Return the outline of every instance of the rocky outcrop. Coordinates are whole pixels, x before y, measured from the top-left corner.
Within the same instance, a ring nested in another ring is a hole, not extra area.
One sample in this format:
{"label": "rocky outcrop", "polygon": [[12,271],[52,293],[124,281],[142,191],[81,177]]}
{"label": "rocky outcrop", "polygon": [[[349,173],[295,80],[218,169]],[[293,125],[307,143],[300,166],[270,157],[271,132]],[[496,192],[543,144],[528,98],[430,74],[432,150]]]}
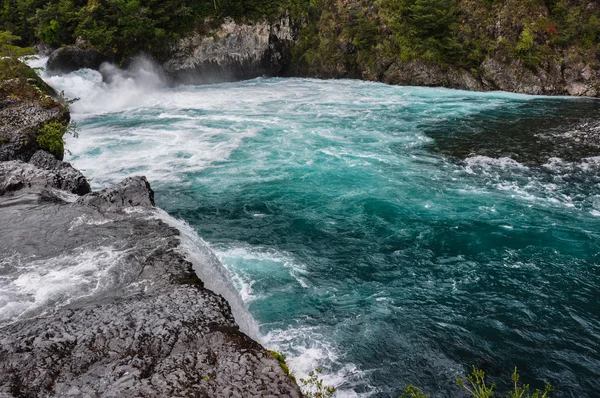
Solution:
{"label": "rocky outcrop", "polygon": [[46,67],[47,71],[51,73],[68,73],[76,70],[85,68],[98,70],[102,63],[109,61],[108,57],[93,48],[85,46],[80,46],[75,45],[60,48],[56,50],[49,56]]}
{"label": "rocky outcrop", "polygon": [[163,66],[167,74],[176,82],[193,83],[208,83],[239,80],[253,78],[265,75],[270,76],[278,75],[289,63],[291,59],[291,49],[294,39],[289,17],[282,17],[276,23],[260,22],[253,24],[237,24],[231,19],[226,19],[220,27],[206,34],[198,34],[181,40],[173,49],[173,55]]}
{"label": "rocky outcrop", "polygon": [[102,211],[114,211],[129,207],[142,207],[149,208],[155,206],[154,197],[154,193],[145,177],[132,177],[126,179],[120,183],[113,187],[96,192],[91,193],[77,200],[77,204],[93,207]]}
{"label": "rocky outcrop", "polygon": [[379,81],[387,84],[409,86],[445,87],[473,91],[502,91],[538,95],[555,95],[600,97],[600,70],[596,70],[582,58],[571,57],[563,59],[562,63],[544,65],[534,70],[526,67],[518,60],[507,61],[490,58],[486,59],[477,71],[472,71],[420,61],[397,61],[390,63],[378,59],[378,70],[353,71],[345,69],[341,66],[335,69],[327,68],[320,70],[318,66],[313,66],[309,69],[292,67],[293,75],[310,77],[339,78],[360,78],[364,80]]}
{"label": "rocky outcrop", "polygon": [[56,198],[52,200],[31,200],[36,191],[32,188],[23,196],[0,197],[0,223],[13,226],[0,230],[0,253],[7,267],[3,278],[18,278],[18,267],[33,261],[43,262],[46,273],[70,267],[81,268],[83,259],[100,257],[94,261],[104,264],[105,273],[96,281],[95,262],[83,263],[89,268],[84,276],[98,286],[90,291],[65,291],[41,308],[22,313],[18,318],[0,324],[0,397],[19,397],[99,396],[108,397],[138,396],[153,397],[188,396],[211,397],[300,397],[300,391],[268,351],[239,330],[228,304],[222,297],[206,289],[179,248],[179,232],[158,219],[151,208],[137,198],[139,189],[148,188],[144,178],[132,178],[94,198],[114,196],[117,191],[124,203],[141,202],[137,212],[105,212],[93,201],[82,200],[71,204]]}
{"label": "rocky outcrop", "polygon": [[494,59],[486,59],[481,66],[481,81],[485,90],[500,90],[527,94],[548,95],[563,95],[596,97],[600,95],[600,71],[596,70],[582,58],[571,56],[563,59],[562,63],[545,65],[545,68],[539,67],[534,70],[524,67],[519,60],[504,62]]}
{"label": "rocky outcrop", "polygon": [[[39,150],[40,146],[37,139],[43,126],[54,121],[66,125],[70,120],[70,115],[66,107],[33,84],[16,79],[12,81],[0,82],[0,161],[19,160],[26,162]],[[61,153],[59,157],[63,158]]]}
{"label": "rocky outcrop", "polygon": [[395,62],[382,74],[381,81],[388,84],[414,86],[438,86],[476,91],[481,91],[483,88],[482,82],[467,71],[453,68],[443,68],[438,65],[433,65],[420,61],[412,61],[408,62]]}
{"label": "rocky outcrop", "polygon": [[90,186],[85,177],[68,163],[57,160],[50,153],[43,151],[38,151],[32,158],[29,164],[19,161],[0,162],[0,195],[24,189],[36,189],[40,190],[53,188],[77,195],[84,195],[90,192]]}

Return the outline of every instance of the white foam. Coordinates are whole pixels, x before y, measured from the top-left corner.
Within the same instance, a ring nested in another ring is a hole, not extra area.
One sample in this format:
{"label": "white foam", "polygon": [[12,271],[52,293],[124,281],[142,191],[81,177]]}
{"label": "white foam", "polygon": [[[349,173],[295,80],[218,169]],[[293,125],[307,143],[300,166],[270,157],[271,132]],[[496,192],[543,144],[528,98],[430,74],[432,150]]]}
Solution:
{"label": "white foam", "polygon": [[[344,398],[367,397],[373,395],[376,391],[372,387],[370,392],[359,394],[354,391],[352,384],[364,384],[366,377],[366,373],[360,370],[355,364],[347,362],[342,364],[341,353],[329,340],[332,336],[326,336],[318,327],[301,326],[284,329],[271,330],[264,339],[266,347],[287,354],[286,362],[298,381],[302,378],[307,379],[310,372],[320,367],[324,370],[319,376],[323,381],[325,385],[337,388],[335,396]],[[336,370],[332,370],[335,366]]]}
{"label": "white foam", "polygon": [[66,305],[75,299],[92,295],[110,282],[109,271],[125,253],[116,251],[111,247],[101,247],[93,250],[81,251],[43,260],[25,259],[14,256],[3,261],[4,265],[16,269],[8,277],[0,280],[0,321],[10,321],[26,316],[31,313],[43,312],[46,307],[54,307]]}
{"label": "white foam", "polygon": [[498,168],[504,170],[509,169],[528,170],[527,167],[509,157],[492,158],[485,156],[473,156],[475,157],[470,157],[465,160],[466,164],[465,169],[470,175],[475,173],[474,167],[475,168],[485,174],[489,174],[489,172],[495,168]]}
{"label": "white foam", "polygon": [[194,270],[198,276],[203,282],[206,288],[222,296],[226,299],[230,306],[236,322],[242,331],[254,339],[260,341],[261,339],[257,323],[248,310],[242,299],[232,283],[232,278],[228,271],[219,260],[208,246],[186,222],[176,219],[161,209],[156,209],[156,215],[167,224],[179,230],[181,234],[181,244],[179,247],[180,252],[193,264]]}
{"label": "white foam", "polygon": [[[217,248],[213,248],[213,250],[225,266],[229,269],[232,274],[238,275],[241,289],[251,291],[251,286],[254,282],[245,275],[243,270],[234,267],[226,260],[231,258],[257,261],[269,263],[276,263],[278,268],[287,269],[289,274],[298,284],[304,288],[308,288],[310,283],[303,277],[306,273],[305,266],[297,261],[292,254],[270,248],[245,245],[237,245],[237,246],[221,250]],[[252,300],[257,297],[251,296]]]}

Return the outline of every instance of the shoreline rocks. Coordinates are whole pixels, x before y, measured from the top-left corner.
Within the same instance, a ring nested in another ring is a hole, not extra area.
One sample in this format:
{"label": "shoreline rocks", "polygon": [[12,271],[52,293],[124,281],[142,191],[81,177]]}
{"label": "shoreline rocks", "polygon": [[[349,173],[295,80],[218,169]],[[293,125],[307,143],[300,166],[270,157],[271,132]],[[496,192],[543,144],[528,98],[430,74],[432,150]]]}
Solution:
{"label": "shoreline rocks", "polygon": [[[145,177],[131,177],[113,187],[91,193],[89,183],[79,171],[34,144],[43,126],[52,121],[69,121],[69,111],[55,101],[31,90],[32,96],[13,95],[0,104],[0,114],[10,116],[0,130],[0,222],[0,256],[2,260],[2,286],[9,287],[26,271],[39,276],[38,286],[32,290],[7,288],[2,298],[14,306],[0,313],[0,397],[127,396],[164,397],[173,396],[240,397],[302,397],[300,389],[269,351],[240,331],[227,300],[207,289],[194,271],[194,267],[211,267],[213,263],[191,264],[181,246],[180,232],[162,221],[154,208],[153,191]],[[83,195],[76,200],[70,194]]]}
{"label": "shoreline rocks", "polygon": [[[95,396],[118,397],[127,395],[153,397],[178,396],[205,396],[216,397],[249,396],[302,397],[298,387],[285,373],[275,358],[259,344],[241,332],[225,299],[206,288],[180,250],[179,232],[156,217],[149,203],[140,203],[136,212],[123,212],[145,188],[147,201],[151,198],[151,190],[144,177],[133,177],[99,194],[87,194],[91,201],[84,200],[68,203],[57,197],[48,200],[39,186],[32,186],[25,192],[0,196],[0,204],[6,211],[0,213],[1,224],[15,226],[0,233],[3,244],[0,255],[9,260],[11,251],[22,254],[18,264],[28,265],[29,257],[48,268],[48,272],[70,266],[80,267],[78,256],[88,257],[99,251],[107,259],[105,276],[97,280],[101,288],[65,300],[59,297],[0,326],[0,396],[34,396],[47,397],[70,396]],[[113,198],[118,192],[124,200],[106,208],[98,205],[96,198]],[[17,278],[18,270],[7,277]],[[76,291],[63,294],[80,294]]]}
{"label": "shoreline rocks", "polygon": [[[45,92],[31,83],[15,79],[11,81],[0,81],[0,98],[4,97],[0,102],[0,154],[0,161],[19,160],[27,163],[35,153],[42,148],[37,140],[42,128],[47,124],[55,122],[66,126],[70,120],[70,115],[68,109],[58,101],[52,97],[53,91]],[[41,84],[42,88],[47,85]],[[59,157],[63,158],[61,153]],[[32,73],[36,73],[29,69]]]}

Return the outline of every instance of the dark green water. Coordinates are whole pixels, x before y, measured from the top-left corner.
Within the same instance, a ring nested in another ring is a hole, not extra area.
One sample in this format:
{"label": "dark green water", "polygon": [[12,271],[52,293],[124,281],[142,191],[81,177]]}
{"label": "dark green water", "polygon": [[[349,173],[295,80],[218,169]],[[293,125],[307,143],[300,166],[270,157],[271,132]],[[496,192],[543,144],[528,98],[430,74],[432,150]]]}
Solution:
{"label": "dark green water", "polygon": [[[239,83],[155,91],[122,106],[97,109],[84,102],[74,109],[82,131],[80,139],[69,141],[74,165],[97,177],[94,182],[98,187],[131,174],[146,174],[156,190],[158,205],[187,222],[208,242],[231,273],[250,311],[260,324],[265,345],[287,353],[291,369],[300,375],[317,366],[324,366],[326,382],[339,386],[339,396],[369,395],[395,398],[408,383],[420,386],[433,397],[459,397],[453,375],[464,375],[472,364],[485,370],[501,392],[507,387],[514,366],[518,366],[523,380],[541,388],[546,380],[556,387],[555,397],[595,397],[600,386],[600,150],[590,142],[575,142],[573,122],[600,117],[600,101],[539,98],[497,93],[482,94],[438,89],[395,87],[361,82],[267,79]],[[95,101],[120,92],[104,87]]]}

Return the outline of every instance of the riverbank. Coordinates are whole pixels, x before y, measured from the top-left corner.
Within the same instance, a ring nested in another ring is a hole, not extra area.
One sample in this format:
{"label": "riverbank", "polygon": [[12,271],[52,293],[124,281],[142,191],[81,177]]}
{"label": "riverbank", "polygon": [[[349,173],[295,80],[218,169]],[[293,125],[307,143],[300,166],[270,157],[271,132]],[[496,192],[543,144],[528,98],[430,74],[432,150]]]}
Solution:
{"label": "riverbank", "polygon": [[110,396],[139,395],[159,397],[197,395],[220,397],[257,396],[301,397],[300,390],[272,355],[244,332],[250,332],[247,326],[241,331],[230,305],[222,296],[208,289],[194,270],[200,268],[209,276],[211,268],[222,266],[206,248],[195,256],[182,246],[182,231],[174,227],[178,223],[155,207],[152,188],[144,177],[131,177],[105,190],[92,192],[86,178],[68,163],[62,162],[62,135],[70,117],[65,104],[23,80],[2,83],[7,94],[0,105],[4,123],[0,130],[0,215],[2,226],[0,316],[0,394],[8,396],[71,396],[94,395]]}

